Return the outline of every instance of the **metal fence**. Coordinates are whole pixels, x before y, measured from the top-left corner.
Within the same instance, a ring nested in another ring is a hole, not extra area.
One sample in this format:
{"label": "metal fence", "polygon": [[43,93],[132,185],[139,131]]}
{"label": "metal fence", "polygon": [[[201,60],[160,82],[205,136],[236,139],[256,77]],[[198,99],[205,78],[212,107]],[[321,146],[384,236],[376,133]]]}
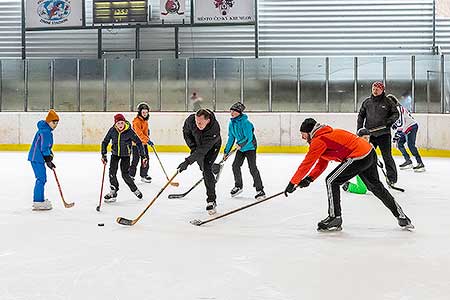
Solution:
{"label": "metal fence", "polygon": [[320,57],[274,58],[174,59],[149,60],[145,59],[56,59],[0,60],[0,111],[43,111],[53,108],[59,111],[133,111],[138,102],[145,101],[149,103],[152,111],[189,111],[193,110],[192,95],[196,92],[202,106],[218,111],[227,111],[232,103],[239,100],[245,103],[248,111],[263,112],[354,112],[358,110],[361,102],[371,94],[371,83],[376,80],[384,81],[388,92],[396,95],[404,105],[414,112],[433,113],[450,113],[449,94],[448,57],[441,55],[393,57]]}

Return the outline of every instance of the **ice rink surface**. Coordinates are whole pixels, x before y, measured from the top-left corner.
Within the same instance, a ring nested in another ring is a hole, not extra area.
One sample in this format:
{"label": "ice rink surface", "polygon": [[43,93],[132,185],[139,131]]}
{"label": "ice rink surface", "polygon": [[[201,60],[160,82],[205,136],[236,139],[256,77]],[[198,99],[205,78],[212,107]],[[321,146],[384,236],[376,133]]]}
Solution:
{"label": "ice rink surface", "polygon": [[[99,214],[95,209],[99,199],[102,165],[98,153],[56,153],[54,161],[66,201],[76,203],[74,208],[64,209],[52,172],[47,169],[46,197],[53,202],[54,210],[47,212],[31,212],[34,176],[25,152],[1,152],[0,261],[0,300],[39,299],[45,300],[188,299],[258,299],[391,299],[395,300],[450,299],[450,201],[449,192],[450,159],[425,158],[426,173],[415,173],[411,170],[399,171],[398,186],[406,188],[406,193],[390,190],[416,227],[415,232],[402,231],[389,211],[372,195],[355,195],[342,192],[343,232],[321,233],[316,232],[316,223],[327,215],[325,177],[338,163],[332,163],[321,177],[308,188],[297,191],[288,198],[281,196],[198,228],[188,222],[196,218],[203,220],[209,218],[205,210],[205,190],[203,184],[184,199],[168,199],[167,194],[184,192],[202,176],[195,164],[174,179],[180,183],[179,188],[169,187],[134,227],[124,227],[115,223],[117,217],[135,218],[147,205],[165,183],[165,178],[154,155],[150,154],[150,174],[154,181],[149,184],[138,181],[138,187],[144,194],[144,200],[138,200],[120,179],[120,189],[117,204],[104,204]],[[267,195],[283,191],[304,155],[258,154],[258,163]],[[252,202],[255,194],[246,161],[243,166],[244,192],[234,199],[228,195],[234,184],[230,159],[227,163],[217,186],[219,214]],[[161,158],[170,176],[186,154],[161,154]],[[109,189],[106,175],[105,192]],[[105,227],[98,227],[97,223],[105,223]],[[396,157],[397,164],[403,161]]]}

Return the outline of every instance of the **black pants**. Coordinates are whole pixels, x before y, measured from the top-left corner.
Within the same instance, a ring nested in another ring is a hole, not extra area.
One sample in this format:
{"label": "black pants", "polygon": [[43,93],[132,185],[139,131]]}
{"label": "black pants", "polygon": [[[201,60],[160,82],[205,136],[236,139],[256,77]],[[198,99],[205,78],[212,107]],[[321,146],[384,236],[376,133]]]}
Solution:
{"label": "black pants", "polygon": [[130,189],[133,192],[137,190],[137,188],[134,182],[130,176],[129,173],[130,162],[130,158],[129,156],[125,157],[120,157],[116,155],[111,155],[111,158],[109,170],[109,177],[111,186],[112,186],[117,190],[119,190],[119,184],[117,178],[117,173],[119,162],[120,160],[120,168],[122,176],[123,179]]}
{"label": "black pants", "polygon": [[202,172],[205,185],[207,194],[207,202],[214,202],[216,199],[215,185],[216,183],[215,177],[212,170],[212,166],[218,155],[220,148],[221,144],[216,144],[213,148],[208,151],[202,161],[197,161],[198,164]]}
{"label": "black pants", "polygon": [[[129,175],[133,177],[135,177],[137,169],[137,166],[140,160],[140,157],[137,145],[133,145],[132,148],[132,158],[131,165],[129,169]],[[141,159],[140,172],[140,176],[145,178],[148,174],[149,167],[149,163],[145,164],[145,167]],[[148,158],[148,146],[143,144],[144,153]]]}
{"label": "black pants", "polygon": [[383,203],[392,213],[396,217],[404,218],[405,216],[401,208],[384,186],[379,179],[377,167],[377,156],[373,148],[370,153],[365,157],[361,159],[348,159],[335,168],[326,178],[326,185],[328,194],[329,208],[329,216],[341,216],[340,195],[340,186],[355,176],[359,175],[368,188],[376,197],[380,199]]}
{"label": "black pants", "polygon": [[263,186],[260,174],[258,169],[256,165],[256,150],[250,150],[245,152],[237,151],[232,167],[234,175],[235,181],[235,186],[241,188],[243,187],[242,175],[241,171],[241,167],[243,164],[245,158],[247,158],[248,166],[251,174],[253,178],[253,185],[257,191],[263,191]]}
{"label": "black pants", "polygon": [[392,156],[391,143],[391,133],[385,134],[377,137],[371,136],[370,141],[375,148],[379,147],[386,167],[387,178],[393,183],[397,183],[397,171],[396,167],[395,162]]}

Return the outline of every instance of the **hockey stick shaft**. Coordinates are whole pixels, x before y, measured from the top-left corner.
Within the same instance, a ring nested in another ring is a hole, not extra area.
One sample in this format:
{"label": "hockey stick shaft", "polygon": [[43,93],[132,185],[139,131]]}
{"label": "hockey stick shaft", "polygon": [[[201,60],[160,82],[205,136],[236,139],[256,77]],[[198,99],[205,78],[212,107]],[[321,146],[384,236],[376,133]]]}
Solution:
{"label": "hockey stick shaft", "polygon": [[133,225],[137,223],[146,212],[153,204],[163,192],[167,187],[179,173],[178,169],[175,173],[167,182],[161,189],[148,205],[138,216],[136,219],[130,220],[120,217],[118,217],[116,221],[120,224],[125,225]]}
{"label": "hockey stick shaft", "polygon": [[55,179],[59,190],[62,201],[65,207],[65,208],[69,208],[74,206],[74,203],[67,203],[64,198],[60,184],[56,173],[55,168],[52,168],[52,170],[54,174]]}
{"label": "hockey stick shaft", "polygon": [[228,212],[213,218],[203,221],[196,225],[200,226],[207,223],[220,219],[224,217],[235,213],[246,209],[251,207],[269,200],[279,196],[283,194],[285,192],[283,191],[266,198],[249,204],[236,209],[232,210]]}
{"label": "hockey stick shaft", "polygon": [[393,189],[401,192],[405,192],[406,191],[402,188],[397,187],[390,184],[389,184],[387,175],[385,171],[382,163],[378,160],[377,161],[377,166],[381,168],[383,175],[384,175],[387,182],[389,186],[389,187]]}
{"label": "hockey stick shaft", "polygon": [[102,202],[103,190],[104,182],[106,167],[106,163],[103,163],[103,170],[101,186],[100,194],[99,203],[96,209],[98,211],[100,211],[101,206]]}
{"label": "hockey stick shaft", "polygon": [[[161,160],[160,159],[155,147],[153,146],[155,145],[151,145],[151,147],[155,155],[156,156],[159,163],[165,175],[167,180],[169,180],[168,174],[167,173],[163,165]],[[177,186],[180,184],[176,182],[171,182],[171,185]]]}
{"label": "hockey stick shaft", "polygon": [[[191,188],[184,193],[178,194],[171,194],[167,197],[170,199],[177,199],[185,197],[188,194],[194,189],[203,181],[203,177],[197,181]],[[220,164],[221,164],[227,160],[237,149],[235,148],[229,152],[219,163]]]}
{"label": "hockey stick shaft", "polygon": [[380,127],[376,127],[369,129],[368,129],[370,133],[372,133],[388,128],[385,126],[378,126]]}

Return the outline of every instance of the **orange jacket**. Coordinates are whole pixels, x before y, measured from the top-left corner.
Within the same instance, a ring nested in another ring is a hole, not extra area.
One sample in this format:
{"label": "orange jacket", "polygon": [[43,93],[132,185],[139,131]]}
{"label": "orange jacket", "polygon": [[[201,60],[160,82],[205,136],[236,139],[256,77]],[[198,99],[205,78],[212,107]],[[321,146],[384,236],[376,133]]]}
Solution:
{"label": "orange jacket", "polygon": [[144,145],[147,145],[149,138],[148,121],[144,120],[142,117],[138,116],[137,116],[132,120],[133,129],[140,139]]}
{"label": "orange jacket", "polygon": [[[349,158],[353,158],[364,157],[371,151],[372,147],[367,141],[347,131],[340,129],[334,129],[329,126],[323,126],[313,132],[308,152],[290,182],[296,185],[307,175],[310,170],[309,176],[314,180],[325,170],[330,160],[341,162]],[[315,167],[311,170],[311,169],[315,163]]]}

